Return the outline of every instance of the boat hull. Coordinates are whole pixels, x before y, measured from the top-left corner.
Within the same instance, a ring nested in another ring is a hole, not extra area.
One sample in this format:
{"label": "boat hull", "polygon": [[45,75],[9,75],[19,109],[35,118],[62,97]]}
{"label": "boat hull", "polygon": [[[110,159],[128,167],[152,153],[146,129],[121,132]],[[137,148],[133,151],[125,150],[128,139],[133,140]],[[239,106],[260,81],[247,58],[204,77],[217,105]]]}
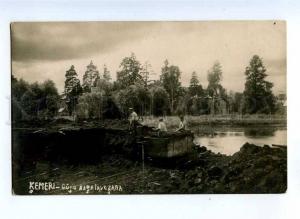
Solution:
{"label": "boat hull", "polygon": [[156,158],[169,158],[181,156],[191,152],[193,149],[194,144],[193,141],[193,135],[189,133],[184,133],[180,134],[176,134],[160,137],[149,137],[145,139],[147,143],[144,147],[145,153],[148,156]]}

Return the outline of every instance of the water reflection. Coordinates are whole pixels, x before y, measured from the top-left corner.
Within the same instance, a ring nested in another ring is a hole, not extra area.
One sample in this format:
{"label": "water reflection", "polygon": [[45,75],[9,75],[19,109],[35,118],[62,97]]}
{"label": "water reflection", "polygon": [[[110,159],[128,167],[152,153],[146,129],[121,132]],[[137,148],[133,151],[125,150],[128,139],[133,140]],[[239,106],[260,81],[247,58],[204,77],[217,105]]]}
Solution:
{"label": "water reflection", "polygon": [[198,129],[195,131],[195,143],[206,146],[206,147],[214,152],[218,153],[219,152],[223,154],[231,155],[238,151],[239,151],[240,147],[247,142],[262,146],[275,144],[282,145],[287,145],[287,133],[286,129],[277,129],[273,127],[239,128],[234,128],[226,127],[227,128],[214,127],[213,129],[210,127],[207,129],[204,128],[202,132]]}
{"label": "water reflection", "polygon": [[273,126],[272,128],[248,128],[244,130],[244,132],[245,136],[250,137],[259,137],[274,136],[276,130]]}

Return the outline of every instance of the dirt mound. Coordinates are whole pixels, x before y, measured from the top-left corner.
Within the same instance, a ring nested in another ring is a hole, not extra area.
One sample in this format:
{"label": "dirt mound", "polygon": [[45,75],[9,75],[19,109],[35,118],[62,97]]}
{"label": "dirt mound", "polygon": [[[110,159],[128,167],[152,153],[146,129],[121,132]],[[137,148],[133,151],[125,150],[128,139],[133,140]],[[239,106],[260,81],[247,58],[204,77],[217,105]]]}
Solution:
{"label": "dirt mound", "polygon": [[[159,191],[164,191],[170,193],[282,193],[286,191],[287,187],[287,150],[283,148],[272,148],[268,146],[262,147],[246,143],[240,150],[232,156],[227,156],[213,153],[202,149],[197,160],[197,165],[193,168],[179,171],[177,170],[169,170],[170,176],[166,182],[160,185],[167,185],[166,188],[159,188]],[[149,188],[150,192],[154,190],[154,188]]]}

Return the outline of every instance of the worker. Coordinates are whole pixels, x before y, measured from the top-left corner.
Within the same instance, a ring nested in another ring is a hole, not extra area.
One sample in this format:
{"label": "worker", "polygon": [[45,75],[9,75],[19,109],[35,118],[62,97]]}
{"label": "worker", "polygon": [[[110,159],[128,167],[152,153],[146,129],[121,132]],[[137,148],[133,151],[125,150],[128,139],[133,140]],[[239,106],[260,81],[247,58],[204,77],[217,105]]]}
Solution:
{"label": "worker", "polygon": [[135,130],[138,123],[138,117],[137,113],[132,109],[134,108],[129,108],[129,114],[130,112],[129,117],[129,121],[130,129],[131,129]]}
{"label": "worker", "polygon": [[186,122],[184,118],[184,116],[180,116],[180,120],[179,127],[176,131],[177,132],[181,131],[185,131],[186,129]]}
{"label": "worker", "polygon": [[160,118],[159,121],[158,126],[158,130],[161,132],[167,132],[167,128],[165,122],[164,124],[163,118]]}

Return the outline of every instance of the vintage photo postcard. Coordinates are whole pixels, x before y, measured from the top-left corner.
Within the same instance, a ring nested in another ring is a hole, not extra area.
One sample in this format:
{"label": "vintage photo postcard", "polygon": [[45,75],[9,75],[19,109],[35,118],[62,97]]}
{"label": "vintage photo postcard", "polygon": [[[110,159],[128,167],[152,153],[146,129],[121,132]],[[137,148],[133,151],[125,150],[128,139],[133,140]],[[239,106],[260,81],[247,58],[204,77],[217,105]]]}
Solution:
{"label": "vintage photo postcard", "polygon": [[287,111],[286,78],[286,22],[276,21],[242,21],[138,22],[11,22],[11,83],[12,135],[12,193],[18,195],[120,194],[199,194],[284,193],[287,188]]}

